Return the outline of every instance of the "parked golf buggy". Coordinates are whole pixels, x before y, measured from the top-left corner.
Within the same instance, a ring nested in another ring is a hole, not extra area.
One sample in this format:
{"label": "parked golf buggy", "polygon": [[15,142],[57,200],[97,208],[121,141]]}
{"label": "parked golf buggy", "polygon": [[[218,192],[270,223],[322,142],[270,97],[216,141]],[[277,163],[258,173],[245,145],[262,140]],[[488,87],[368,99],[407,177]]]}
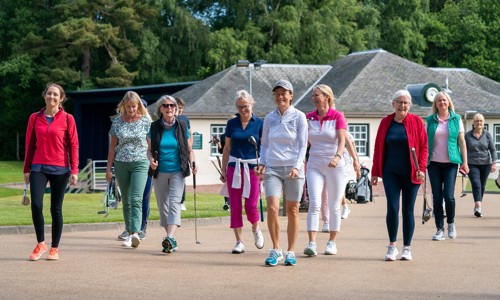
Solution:
{"label": "parked golf buggy", "polygon": [[108,183],[105,191],[102,198],[101,203],[104,207],[105,208],[97,213],[100,214],[105,214],[104,218],[105,217],[109,214],[109,210],[110,208],[115,209],[117,209],[119,204],[121,201],[121,192],[117,183],[116,180],[114,170],[110,173],[112,174],[112,178],[110,182]]}
{"label": "parked golf buggy", "polygon": [[[372,187],[369,175],[370,170],[365,166],[361,166],[361,177],[356,181],[350,179],[346,185],[345,194],[346,199],[362,204],[374,201],[373,200]],[[303,199],[301,200],[299,210],[303,212],[307,212],[309,204],[309,198],[307,190],[307,183],[304,189]]]}

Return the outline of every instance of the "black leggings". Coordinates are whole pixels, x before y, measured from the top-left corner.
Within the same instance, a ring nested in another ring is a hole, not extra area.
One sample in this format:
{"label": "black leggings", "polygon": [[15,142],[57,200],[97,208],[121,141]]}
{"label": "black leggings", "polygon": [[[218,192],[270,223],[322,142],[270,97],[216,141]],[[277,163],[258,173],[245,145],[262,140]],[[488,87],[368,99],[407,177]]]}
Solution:
{"label": "black leggings", "polygon": [[69,173],[62,175],[57,175],[47,174],[40,172],[31,172],[30,176],[31,194],[31,207],[33,223],[35,228],[38,243],[45,241],[44,230],[43,201],[44,193],[48,182],[50,182],[51,194],[51,204],[50,208],[52,219],[52,247],[58,247],[61,238],[63,227],[62,205],[64,198],[65,191],[69,178]]}

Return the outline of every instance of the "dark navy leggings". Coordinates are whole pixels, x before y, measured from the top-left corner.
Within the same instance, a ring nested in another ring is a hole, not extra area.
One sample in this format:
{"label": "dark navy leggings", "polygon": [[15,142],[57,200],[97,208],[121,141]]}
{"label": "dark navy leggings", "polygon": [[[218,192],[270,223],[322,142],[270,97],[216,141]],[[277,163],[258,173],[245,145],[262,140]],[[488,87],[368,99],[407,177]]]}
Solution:
{"label": "dark navy leggings", "polygon": [[399,222],[400,197],[401,195],[403,228],[403,238],[404,246],[411,246],[412,239],[415,226],[414,209],[416,198],[420,184],[412,184],[410,173],[402,175],[383,170],[383,183],[387,201],[387,205],[386,224],[389,236],[390,242],[396,242],[398,230]]}
{"label": "dark navy leggings", "polygon": [[50,183],[51,193],[51,203],[50,208],[52,219],[52,247],[58,247],[61,238],[63,227],[63,223],[62,206],[64,198],[65,190],[67,186],[70,174],[57,175],[47,174],[40,172],[31,172],[30,177],[31,205],[32,217],[38,243],[45,241],[44,230],[43,201],[44,193],[48,182]]}
{"label": "dark navy leggings", "polygon": [[455,186],[458,168],[458,164],[452,163],[443,163],[431,161],[427,169],[432,190],[434,214],[436,227],[438,229],[444,229],[444,212],[442,203],[444,198],[447,218],[447,223],[450,224],[454,223],[455,211],[455,207],[456,205],[454,196]]}

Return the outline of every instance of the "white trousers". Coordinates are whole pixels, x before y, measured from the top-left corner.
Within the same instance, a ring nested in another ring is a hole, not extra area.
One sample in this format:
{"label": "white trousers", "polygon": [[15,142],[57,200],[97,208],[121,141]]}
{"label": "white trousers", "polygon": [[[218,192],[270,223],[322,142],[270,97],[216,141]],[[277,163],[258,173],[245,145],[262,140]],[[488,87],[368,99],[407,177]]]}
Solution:
{"label": "white trousers", "polygon": [[330,231],[340,231],[341,223],[341,218],[340,203],[345,190],[347,175],[347,170],[345,160],[341,159],[337,168],[328,168],[329,159],[315,158],[310,157],[307,164],[306,178],[307,182],[307,187],[309,195],[309,205],[307,219],[307,231],[318,231],[322,192],[324,184],[326,185],[328,196],[328,204],[330,212],[329,223]]}

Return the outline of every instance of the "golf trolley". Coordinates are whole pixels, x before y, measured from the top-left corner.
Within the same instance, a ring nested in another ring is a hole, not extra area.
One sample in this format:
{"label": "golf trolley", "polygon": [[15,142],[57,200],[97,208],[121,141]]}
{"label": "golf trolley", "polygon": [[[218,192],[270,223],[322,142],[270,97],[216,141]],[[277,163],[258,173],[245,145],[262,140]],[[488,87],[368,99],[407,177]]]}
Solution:
{"label": "golf trolley", "polygon": [[105,214],[104,218],[105,217],[109,214],[109,210],[110,208],[117,209],[119,204],[121,201],[121,192],[116,180],[115,176],[114,171],[111,172],[112,176],[111,181],[108,183],[105,191],[102,198],[101,203],[104,207],[105,208],[97,213],[100,214]]}

